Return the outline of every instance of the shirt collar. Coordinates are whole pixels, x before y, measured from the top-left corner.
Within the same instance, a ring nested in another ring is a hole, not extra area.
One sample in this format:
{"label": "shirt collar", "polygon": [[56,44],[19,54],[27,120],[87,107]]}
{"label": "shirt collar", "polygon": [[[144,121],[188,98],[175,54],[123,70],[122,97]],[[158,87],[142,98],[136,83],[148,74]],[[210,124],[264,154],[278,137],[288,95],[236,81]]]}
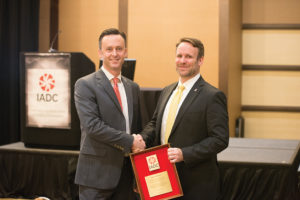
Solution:
{"label": "shirt collar", "polygon": [[184,83],[181,83],[180,79],[179,78],[178,85],[177,87],[181,85],[183,85],[187,91],[191,89],[195,83],[200,77],[200,74],[198,74],[192,78],[188,80]]}
{"label": "shirt collar", "polygon": [[[109,80],[112,80],[114,77],[109,71],[105,69],[106,68],[102,66],[101,68],[104,73]],[[120,82],[121,80],[121,72],[117,77],[119,80]]]}

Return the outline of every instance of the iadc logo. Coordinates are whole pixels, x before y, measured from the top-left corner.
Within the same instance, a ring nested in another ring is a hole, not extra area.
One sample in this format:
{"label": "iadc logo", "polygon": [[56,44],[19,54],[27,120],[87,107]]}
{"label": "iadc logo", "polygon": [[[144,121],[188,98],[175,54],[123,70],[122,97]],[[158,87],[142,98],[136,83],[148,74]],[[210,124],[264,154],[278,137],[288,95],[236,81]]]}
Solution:
{"label": "iadc logo", "polygon": [[45,74],[40,77],[39,84],[42,90],[48,92],[54,88],[55,86],[55,81],[52,75],[50,74],[45,73]]}
{"label": "iadc logo", "polygon": [[149,169],[149,171],[153,171],[159,169],[160,169],[159,163],[157,157],[155,153],[154,155],[153,155],[146,157],[147,162]]}
{"label": "iadc logo", "polygon": [[37,96],[37,101],[40,102],[57,102],[57,98],[58,94],[50,94],[49,92],[54,89],[55,85],[55,79],[54,79],[52,74],[51,74],[46,73],[41,76],[40,75],[39,81],[39,85],[42,90],[48,93],[38,93]]}

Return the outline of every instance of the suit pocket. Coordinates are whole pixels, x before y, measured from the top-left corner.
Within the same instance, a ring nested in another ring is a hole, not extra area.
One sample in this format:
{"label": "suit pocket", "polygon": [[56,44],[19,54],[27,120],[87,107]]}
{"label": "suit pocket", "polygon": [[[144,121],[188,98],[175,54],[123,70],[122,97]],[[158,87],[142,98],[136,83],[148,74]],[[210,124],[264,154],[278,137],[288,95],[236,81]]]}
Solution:
{"label": "suit pocket", "polygon": [[107,150],[103,148],[99,148],[91,147],[83,146],[81,150],[79,151],[83,154],[90,155],[98,156],[102,156],[101,157],[106,155],[106,152]]}

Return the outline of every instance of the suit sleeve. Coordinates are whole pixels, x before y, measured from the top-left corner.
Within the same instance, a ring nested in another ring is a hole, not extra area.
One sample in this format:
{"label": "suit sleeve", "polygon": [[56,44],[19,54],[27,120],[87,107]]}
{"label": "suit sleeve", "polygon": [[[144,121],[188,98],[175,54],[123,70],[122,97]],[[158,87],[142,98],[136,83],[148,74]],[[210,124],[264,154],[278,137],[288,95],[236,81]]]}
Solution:
{"label": "suit sleeve", "polygon": [[163,89],[161,93],[157,102],[155,110],[151,119],[146,125],[141,133],[142,136],[146,144],[147,148],[158,145],[160,144],[159,139],[160,141],[160,138],[156,138],[157,136],[156,131],[158,124],[157,119],[160,108],[163,95],[164,95],[165,89]]}
{"label": "suit sleeve", "polygon": [[214,157],[228,146],[229,136],[228,120],[227,105],[226,96],[220,91],[219,91],[212,95],[208,101],[206,111],[206,117],[207,137],[199,142],[191,146],[182,149],[185,164],[192,166],[207,159]]}
{"label": "suit sleeve", "polygon": [[156,127],[157,111],[157,107],[156,109],[151,120],[150,120],[144,128],[142,132],[140,133],[143,138],[144,142],[145,140],[146,146],[147,148],[152,147],[154,144],[155,137],[156,135],[155,131]]}
{"label": "suit sleeve", "polygon": [[[136,127],[133,125],[134,129],[133,128],[132,133],[140,133],[142,129],[142,118],[141,109],[141,105],[140,92],[141,94],[140,87],[136,84],[134,84],[134,85],[136,89],[134,91],[136,92],[135,96],[136,96],[138,101],[137,112],[136,120],[137,122],[135,123],[135,120],[134,123],[136,124]],[[135,116],[134,117],[135,119]]]}
{"label": "suit sleeve", "polygon": [[107,124],[103,121],[103,116],[100,114],[98,105],[96,101],[95,92],[85,79],[79,79],[75,85],[75,90],[74,95],[77,112],[80,119],[81,126],[81,130],[85,132],[89,137],[93,137],[94,139],[99,141],[110,145],[118,149],[123,151],[125,153],[129,153],[131,149],[133,142],[133,136],[129,135],[122,131],[114,129]]}

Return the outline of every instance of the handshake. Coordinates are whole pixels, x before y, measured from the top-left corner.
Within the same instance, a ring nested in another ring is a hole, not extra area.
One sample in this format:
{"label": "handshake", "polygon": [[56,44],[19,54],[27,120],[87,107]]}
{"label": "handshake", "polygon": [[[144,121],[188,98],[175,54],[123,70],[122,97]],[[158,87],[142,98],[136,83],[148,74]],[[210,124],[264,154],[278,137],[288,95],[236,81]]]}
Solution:
{"label": "handshake", "polygon": [[132,134],[132,135],[134,138],[133,145],[132,143],[132,148],[131,148],[133,153],[136,153],[141,151],[145,149],[146,146],[144,141],[141,135],[139,134]]}

